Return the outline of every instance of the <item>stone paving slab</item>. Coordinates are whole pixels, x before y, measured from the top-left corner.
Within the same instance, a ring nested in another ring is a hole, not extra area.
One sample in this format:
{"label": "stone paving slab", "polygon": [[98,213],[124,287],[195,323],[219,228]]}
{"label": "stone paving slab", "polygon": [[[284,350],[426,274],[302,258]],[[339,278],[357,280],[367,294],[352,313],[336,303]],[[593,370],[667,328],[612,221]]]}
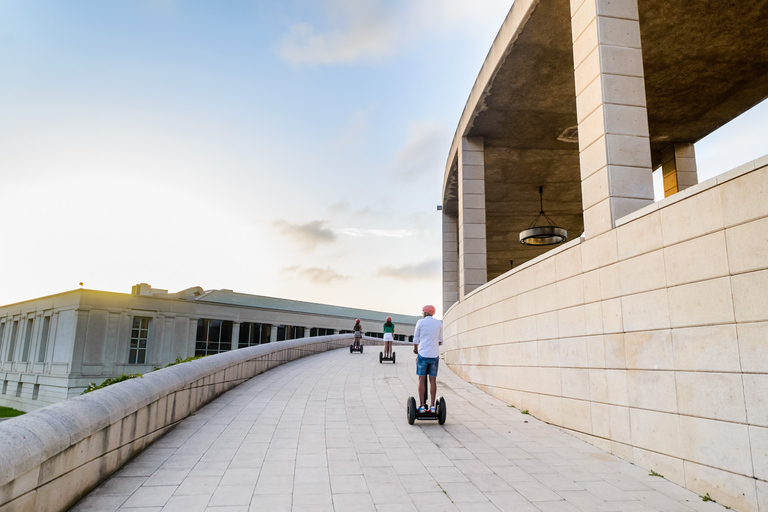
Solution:
{"label": "stone paving slab", "polygon": [[448,420],[442,427],[434,421],[408,425],[405,412],[406,397],[416,393],[415,358],[407,346],[398,349],[398,364],[378,364],[378,347],[369,346],[365,354],[351,354],[345,349],[318,354],[277,367],[232,389],[186,419],[78,503],[72,511],[242,512],[265,511],[481,512],[490,511],[539,512],[704,512],[725,509],[648,472],[515,409],[468,384],[442,365],[438,379],[439,393],[447,399]]}

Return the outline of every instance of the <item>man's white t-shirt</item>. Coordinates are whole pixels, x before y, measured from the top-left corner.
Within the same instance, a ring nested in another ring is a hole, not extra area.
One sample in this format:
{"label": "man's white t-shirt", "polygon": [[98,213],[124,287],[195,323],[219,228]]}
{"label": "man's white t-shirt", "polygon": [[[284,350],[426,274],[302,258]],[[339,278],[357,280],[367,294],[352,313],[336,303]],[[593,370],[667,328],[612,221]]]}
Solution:
{"label": "man's white t-shirt", "polygon": [[439,345],[443,340],[442,323],[431,316],[426,316],[417,322],[414,333],[414,343],[418,345],[418,354],[425,358],[434,358],[439,357]]}

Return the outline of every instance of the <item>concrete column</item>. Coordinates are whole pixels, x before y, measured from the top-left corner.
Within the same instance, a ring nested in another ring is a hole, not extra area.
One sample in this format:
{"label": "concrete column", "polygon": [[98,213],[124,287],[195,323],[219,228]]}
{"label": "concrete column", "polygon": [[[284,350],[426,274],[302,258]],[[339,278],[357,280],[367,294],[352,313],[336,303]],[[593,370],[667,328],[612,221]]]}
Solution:
{"label": "concrete column", "polygon": [[306,338],[310,337],[310,334],[311,328],[307,327],[304,328],[304,333],[303,337]]}
{"label": "concrete column", "polygon": [[240,322],[233,322],[232,335],[232,341],[231,350],[235,350],[239,348]]}
{"label": "concrete column", "polygon": [[277,325],[273,325],[271,326],[270,337],[270,342],[274,343],[275,342],[277,341],[277,335],[278,327]]}
{"label": "concrete column", "polygon": [[458,153],[458,259],[459,299],[487,282],[486,221],[485,212],[484,147],[483,138],[462,138]]}
{"label": "concrete column", "polygon": [[447,214],[443,211],[442,217],[443,221],[442,231],[443,249],[442,258],[443,280],[443,314],[452,305],[459,300],[459,286],[458,265],[459,255],[458,242],[458,219]]}
{"label": "concrete column", "polygon": [[572,27],[581,175],[585,233],[587,237],[594,237],[615,227],[615,220],[653,202],[652,170],[637,0],[571,0]]}
{"label": "concrete column", "polygon": [[690,143],[675,143],[662,150],[662,168],[665,198],[678,192],[697,184],[698,180],[695,156],[694,144]]}

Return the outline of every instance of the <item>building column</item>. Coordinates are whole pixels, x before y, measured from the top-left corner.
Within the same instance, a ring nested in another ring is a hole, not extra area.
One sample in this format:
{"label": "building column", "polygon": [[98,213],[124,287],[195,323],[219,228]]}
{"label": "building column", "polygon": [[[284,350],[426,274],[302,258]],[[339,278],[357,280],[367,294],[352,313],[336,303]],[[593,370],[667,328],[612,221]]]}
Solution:
{"label": "building column", "polygon": [[443,315],[459,298],[459,289],[458,262],[459,258],[458,239],[458,219],[442,211],[442,238],[443,246],[442,259],[443,281]]}
{"label": "building column", "polygon": [[694,144],[690,143],[674,143],[661,151],[662,161],[663,184],[665,197],[668,197],[678,192],[697,184],[698,180],[695,156]]}
{"label": "building column", "polygon": [[615,227],[616,220],[653,202],[652,169],[637,0],[571,0],[572,28],[581,176],[585,234],[589,239]]}
{"label": "building column", "polygon": [[277,325],[271,325],[270,336],[270,342],[273,343],[277,341],[278,327]]}
{"label": "building column", "polygon": [[303,337],[306,338],[310,337],[311,329],[310,327],[305,327]]}
{"label": "building column", "polygon": [[475,289],[487,282],[487,263],[484,170],[484,143],[482,138],[469,138],[463,137],[458,152],[458,257],[459,298],[462,298]]}
{"label": "building column", "polygon": [[235,350],[239,348],[240,322],[234,322],[233,320],[232,337],[231,346],[231,350]]}

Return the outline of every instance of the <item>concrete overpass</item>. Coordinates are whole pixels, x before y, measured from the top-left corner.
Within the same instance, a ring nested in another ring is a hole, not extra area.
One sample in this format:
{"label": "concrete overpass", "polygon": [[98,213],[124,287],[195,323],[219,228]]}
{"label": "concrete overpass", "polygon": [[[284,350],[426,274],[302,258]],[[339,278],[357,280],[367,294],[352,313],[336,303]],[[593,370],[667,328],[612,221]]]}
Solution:
{"label": "concrete overpass", "polygon": [[225,393],[182,422],[87,496],[72,511],[262,511],[513,511],[518,512],[579,511],[725,510],[720,506],[702,502],[699,496],[592,446],[511,407],[461,380],[444,366],[439,376],[440,393],[449,401],[449,417],[444,427],[428,421],[409,426],[405,417],[405,400],[416,388],[414,357],[409,347],[397,346],[398,365],[378,364],[378,348],[369,346],[362,356],[342,348],[289,363],[262,374]]}

